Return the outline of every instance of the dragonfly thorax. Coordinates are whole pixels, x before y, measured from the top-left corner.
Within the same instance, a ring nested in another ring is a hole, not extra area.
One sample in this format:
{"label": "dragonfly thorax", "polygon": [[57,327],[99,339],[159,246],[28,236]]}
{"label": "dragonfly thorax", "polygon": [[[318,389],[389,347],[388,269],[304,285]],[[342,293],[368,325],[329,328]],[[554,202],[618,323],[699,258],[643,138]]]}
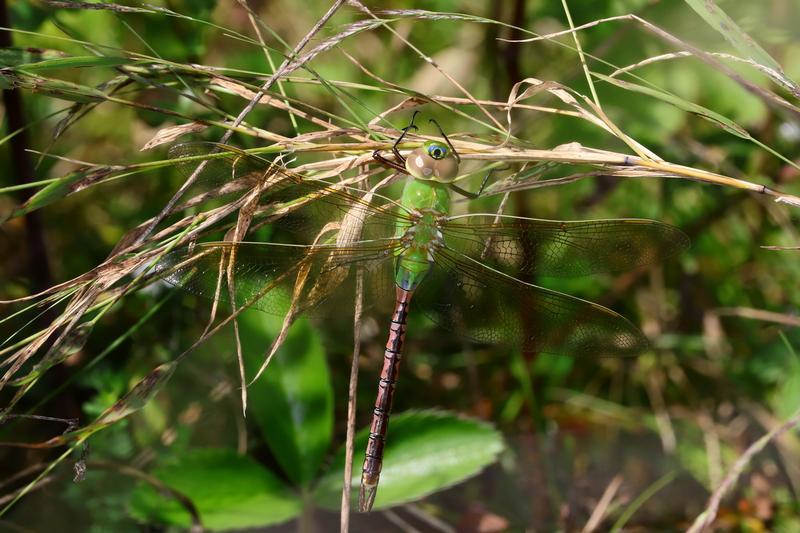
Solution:
{"label": "dragonfly thorax", "polygon": [[398,228],[402,233],[400,237],[401,247],[398,252],[395,281],[398,286],[412,292],[419,284],[433,265],[437,251],[444,246],[444,239],[440,228],[446,217],[440,212],[429,209],[413,211],[410,223],[404,228]]}
{"label": "dragonfly thorax", "polygon": [[446,215],[434,210],[422,210],[413,212],[410,224],[404,231],[401,237],[401,241],[405,249],[413,248],[426,249],[432,252],[444,245],[443,236],[441,230],[441,226],[446,220]]}

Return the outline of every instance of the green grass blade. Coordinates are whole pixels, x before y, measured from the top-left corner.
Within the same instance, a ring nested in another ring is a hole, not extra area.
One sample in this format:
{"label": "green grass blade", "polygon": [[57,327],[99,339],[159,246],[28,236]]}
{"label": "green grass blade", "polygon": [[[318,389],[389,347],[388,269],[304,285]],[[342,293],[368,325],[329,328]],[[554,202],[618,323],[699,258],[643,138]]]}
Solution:
{"label": "green grass blade", "polygon": [[794,88],[795,91],[800,92],[800,87],[784,73],[779,63],[764,49],[754,40],[724,11],[712,0],[685,0],[688,5],[696,12],[713,28],[717,31],[744,56],[753,60],[774,72],[775,76],[779,77],[782,83],[788,87]]}
{"label": "green grass blade", "polygon": [[666,474],[660,478],[641,493],[625,510],[611,528],[611,532],[617,532],[621,530],[632,516],[639,510],[639,508],[663,488],[674,480],[678,473],[674,471]]}
{"label": "green grass blade", "polygon": [[752,138],[745,128],[725,116],[662,90],[612,78],[598,73],[592,73],[598,78],[623,89],[628,90],[646,95],[668,103],[687,112],[694,114],[720,127],[726,131],[738,137],[745,139],[752,140]]}

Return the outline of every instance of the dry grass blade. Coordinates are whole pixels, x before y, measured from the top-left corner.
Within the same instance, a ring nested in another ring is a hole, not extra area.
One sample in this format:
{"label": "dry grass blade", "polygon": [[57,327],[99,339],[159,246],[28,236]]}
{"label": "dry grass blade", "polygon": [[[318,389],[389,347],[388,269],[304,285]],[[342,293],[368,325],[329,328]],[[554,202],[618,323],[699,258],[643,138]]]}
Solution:
{"label": "dry grass blade", "polygon": [[367,19],[350,24],[337,34],[325,40],[305,54],[292,61],[289,65],[289,70],[295,70],[301,67],[317,56],[333,48],[346,39],[362,32],[372,30],[382,25],[384,21],[377,19]]}
{"label": "dry grass blade", "polygon": [[[528,78],[514,84],[510,92],[507,104],[507,122],[509,135],[501,146],[507,144],[510,139],[512,124],[511,113],[518,102],[534,95],[541,91],[548,92],[576,110],[579,116],[588,122],[597,126],[614,135],[631,147],[639,156],[656,160],[661,159],[640,144],[626,135],[603,113],[601,108],[591,102],[587,101],[598,115],[593,115],[580,105],[572,90],[555,82],[547,82],[533,78]],[[525,85],[531,85],[519,95],[520,88]]]}
{"label": "dry grass blade", "polygon": [[[245,0],[237,0],[240,6],[246,10],[250,24],[258,39],[266,59],[269,64],[270,70],[274,72],[276,68],[275,64],[264,39],[259,23],[257,14],[253,11]],[[286,93],[283,82],[279,80],[277,83],[279,92],[284,98],[285,105],[289,107],[288,112],[289,118],[296,133],[300,133],[296,117],[292,111],[289,102],[286,98]]]}
{"label": "dry grass blade", "polygon": [[[597,108],[602,108],[589,70],[587,65],[585,56],[579,40],[577,32],[573,32],[572,35],[576,50],[588,85],[591,92],[593,101]],[[570,27],[574,29],[574,25],[567,1],[566,0],[562,0],[562,7]]]}
{"label": "dry grass blade", "polygon": [[[304,119],[320,127],[327,129],[335,129],[336,127],[329,122],[320,119],[316,116],[291,106],[283,100],[274,96],[264,94],[257,99],[257,103],[272,106],[272,107],[290,112],[291,116]],[[218,87],[230,93],[238,95],[245,99],[250,100],[254,99],[258,93],[245,87],[239,82],[214,75],[210,81],[212,87]],[[266,135],[258,135],[274,142],[282,142],[288,140],[286,137],[266,132]]]}
{"label": "dry grass blade", "polygon": [[[645,66],[664,61],[670,61],[675,59],[688,58],[693,57],[693,53],[686,51],[667,53],[651,57],[624,67],[618,68],[607,77],[613,78]],[[773,72],[767,67],[758,63],[751,59],[742,58],[731,54],[718,52],[708,52],[711,56],[726,60],[745,64],[759,71],[768,76],[772,76]]]}
{"label": "dry grass blade", "polygon": [[256,374],[248,384],[248,386],[252,384],[259,379],[286,338],[288,331],[304,305],[309,305],[312,301],[310,295],[308,300],[303,303],[304,297],[303,292],[308,279],[308,275],[310,271],[310,262],[305,261],[298,268],[294,286],[290,308],[284,317],[279,334],[273,342],[264,358],[263,362]]}
{"label": "dry grass blade", "polygon": [[[182,186],[173,196],[159,213],[137,238],[135,244],[140,244],[155,228],[159,223],[171,213],[176,203],[194,183],[206,164],[200,163],[194,173],[188,177]],[[290,68],[291,59],[287,58],[276,72],[272,74],[232,123],[232,128],[237,127],[278,79],[290,73],[297,68]],[[300,42],[294,50],[293,55],[298,54],[312,38],[343,4],[345,0],[337,0]],[[218,143],[223,144],[227,142],[233,134],[234,129],[228,129]]]}
{"label": "dry grass blade", "polygon": [[588,521],[582,530],[582,533],[590,533],[596,530],[606,515],[608,509],[620,487],[624,478],[620,475],[616,475],[606,488],[600,500],[594,509]]}
{"label": "dry grass blade", "polygon": [[189,123],[166,127],[159,130],[141,149],[141,151],[149,150],[162,145],[174,142],[179,138],[184,135],[200,132],[207,129],[207,125],[200,122],[189,122]]}
{"label": "dry grass blade", "polygon": [[[255,382],[267,368],[272,358],[283,343],[288,333],[289,328],[299,313],[324,299],[337,287],[342,283],[349,272],[349,268],[338,268],[322,269],[325,273],[313,281],[312,287],[308,294],[304,294],[304,287],[309,280],[309,276],[314,250],[310,249],[308,259],[299,266],[294,286],[291,305],[285,316],[278,336],[273,342],[263,362],[256,375],[250,383]],[[327,233],[332,230],[338,231],[336,245],[344,248],[349,244],[357,241],[360,237],[366,215],[366,207],[372,198],[374,190],[362,198],[363,202],[355,204],[346,214],[341,223],[329,224],[323,228],[315,240],[315,244]],[[336,256],[332,255],[327,259],[332,263],[336,261]]]}
{"label": "dry grass blade", "polygon": [[[236,243],[244,240],[258,206],[262,193],[271,186],[271,178],[275,173],[278,166],[283,164],[280,156],[264,173],[258,183],[249,194],[243,206],[239,211],[235,228],[226,237],[226,241]],[[242,415],[246,417],[247,403],[247,384],[245,370],[244,356],[240,337],[238,320],[233,319],[234,333],[241,388]],[[229,300],[235,308],[236,297],[235,274],[236,248],[234,247],[228,257],[226,267],[227,283]]]}

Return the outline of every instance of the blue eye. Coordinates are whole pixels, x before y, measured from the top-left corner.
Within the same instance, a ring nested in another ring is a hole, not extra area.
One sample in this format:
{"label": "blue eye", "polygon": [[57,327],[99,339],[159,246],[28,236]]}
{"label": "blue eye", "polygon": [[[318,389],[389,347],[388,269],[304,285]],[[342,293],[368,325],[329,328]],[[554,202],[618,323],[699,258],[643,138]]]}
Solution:
{"label": "blue eye", "polygon": [[428,148],[428,152],[431,157],[436,160],[442,160],[446,155],[446,150],[443,146],[433,145]]}

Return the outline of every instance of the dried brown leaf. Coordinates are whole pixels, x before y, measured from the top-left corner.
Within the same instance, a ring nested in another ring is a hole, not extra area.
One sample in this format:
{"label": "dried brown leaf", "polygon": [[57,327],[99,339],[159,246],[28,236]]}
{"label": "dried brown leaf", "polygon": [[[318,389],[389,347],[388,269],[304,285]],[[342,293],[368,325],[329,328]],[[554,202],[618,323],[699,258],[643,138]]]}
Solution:
{"label": "dried brown leaf", "polygon": [[160,129],[141,149],[142,152],[164,144],[170,143],[176,140],[180,137],[187,134],[200,132],[204,130],[209,126],[201,122],[196,121],[183,124],[170,126]]}

